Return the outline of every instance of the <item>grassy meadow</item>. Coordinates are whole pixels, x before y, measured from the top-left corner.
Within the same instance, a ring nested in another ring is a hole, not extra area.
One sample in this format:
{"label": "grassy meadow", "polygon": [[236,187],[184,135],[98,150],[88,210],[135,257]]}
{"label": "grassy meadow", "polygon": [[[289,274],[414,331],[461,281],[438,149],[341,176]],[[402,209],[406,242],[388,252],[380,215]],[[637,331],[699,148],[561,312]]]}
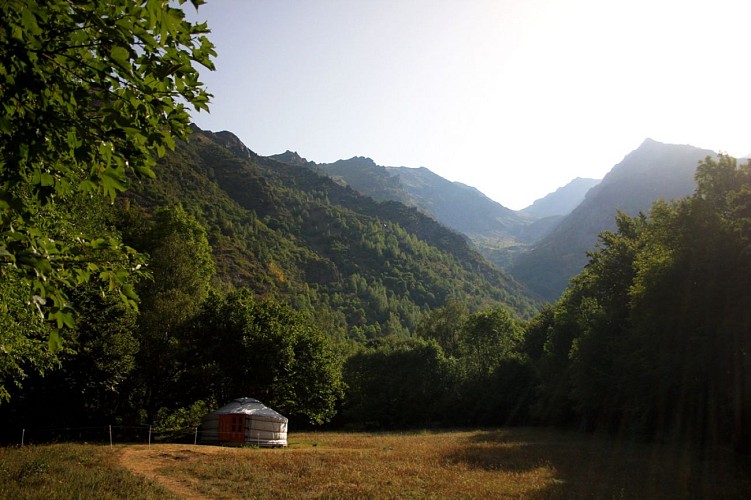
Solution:
{"label": "grassy meadow", "polygon": [[50,499],[91,498],[104,499],[127,498],[136,500],[156,498],[171,498],[167,490],[160,485],[134,474],[120,466],[116,448],[101,445],[79,444],[54,444],[50,445],[28,446],[20,448],[0,448],[0,499]]}
{"label": "grassy meadow", "polygon": [[176,444],[160,445],[98,445],[62,444],[0,449],[0,498],[482,498],[751,498],[751,471],[748,460],[720,452],[702,456],[685,449],[618,441],[612,438],[541,429],[502,429],[494,430],[391,433],[291,433],[287,449],[230,448]]}

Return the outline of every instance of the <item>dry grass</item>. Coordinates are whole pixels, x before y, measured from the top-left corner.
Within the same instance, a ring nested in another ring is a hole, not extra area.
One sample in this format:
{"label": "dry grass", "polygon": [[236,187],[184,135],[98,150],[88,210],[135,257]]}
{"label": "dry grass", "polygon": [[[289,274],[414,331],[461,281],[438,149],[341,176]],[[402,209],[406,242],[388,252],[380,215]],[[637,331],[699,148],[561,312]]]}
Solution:
{"label": "dry grass", "polygon": [[210,498],[280,498],[648,498],[751,498],[749,471],[730,457],[703,459],[682,450],[619,442],[612,439],[533,429],[509,429],[505,430],[395,434],[304,433],[291,435],[289,448],[280,450],[238,449],[214,455],[210,460],[188,457],[161,470],[167,475],[196,477],[198,492]]}
{"label": "dry grass", "polygon": [[57,444],[40,446],[26,446],[22,448],[0,448],[0,499],[43,499],[47,500],[79,498],[112,499],[126,498],[138,500],[143,499],[168,498],[168,492],[160,485],[130,473],[119,466],[117,457],[108,446],[79,444]]}
{"label": "dry grass", "polygon": [[[661,498],[751,498],[751,471],[748,460],[721,454],[701,457],[684,449],[623,442],[609,438],[539,429],[505,429],[468,431],[392,433],[291,433],[287,449],[230,448],[184,445],[116,446],[114,450],[104,446],[68,445],[38,446],[25,449],[0,449],[0,498],[57,498],[327,498]],[[125,468],[138,473],[129,475]]]}

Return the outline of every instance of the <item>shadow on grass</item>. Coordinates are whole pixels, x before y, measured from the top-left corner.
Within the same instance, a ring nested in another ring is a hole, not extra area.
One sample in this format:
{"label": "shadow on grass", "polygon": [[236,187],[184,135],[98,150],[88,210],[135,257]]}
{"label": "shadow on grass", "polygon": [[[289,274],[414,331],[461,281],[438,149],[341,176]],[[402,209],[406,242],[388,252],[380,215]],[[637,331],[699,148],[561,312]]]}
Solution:
{"label": "shadow on grass", "polygon": [[520,474],[539,475],[540,489],[530,494],[529,498],[537,499],[558,498],[618,498],[659,499],[682,498],[751,498],[751,463],[747,457],[739,457],[727,452],[719,451],[701,456],[688,448],[635,442],[611,437],[545,429],[511,429],[479,432],[446,459],[484,470]]}

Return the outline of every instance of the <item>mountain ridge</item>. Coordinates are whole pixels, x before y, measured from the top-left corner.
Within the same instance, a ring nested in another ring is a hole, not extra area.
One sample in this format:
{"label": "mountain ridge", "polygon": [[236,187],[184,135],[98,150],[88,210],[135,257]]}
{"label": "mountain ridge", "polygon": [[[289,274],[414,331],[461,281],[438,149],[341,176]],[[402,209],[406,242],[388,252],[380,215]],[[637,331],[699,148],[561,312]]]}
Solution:
{"label": "mountain ridge", "polygon": [[555,299],[586,262],[588,251],[594,249],[599,232],[613,229],[616,210],[632,215],[647,211],[656,199],[673,199],[692,194],[695,186],[694,174],[697,163],[714,152],[688,145],[668,144],[647,138],[610,170],[602,180],[577,178],[522,210],[515,212],[490,199],[476,188],[444,179],[427,168],[391,167],[378,166],[371,158],[358,157],[322,165],[311,163],[317,171],[330,176],[338,182],[378,199],[391,199],[413,206],[470,239],[475,249],[498,267],[508,269],[515,278],[537,294],[549,300]]}
{"label": "mountain ridge", "polygon": [[584,199],[588,190],[600,183],[602,179],[596,179],[577,177],[567,184],[559,188],[543,197],[536,200],[530,205],[519,211],[540,219],[553,216],[563,216],[567,215],[577,207]]}
{"label": "mountain ridge", "polygon": [[590,189],[582,202],[528,252],[519,256],[509,270],[517,279],[548,300],[556,299],[567,285],[569,279],[579,272],[587,262],[587,252],[593,250],[600,232],[615,229],[615,217],[618,210],[632,216],[648,211],[654,201],[660,199],[671,200],[692,194],[695,187],[694,175],[698,162],[709,156],[714,156],[715,152],[688,145],[666,144],[647,138],[637,149],[626,155],[622,161],[615,165],[599,184]]}

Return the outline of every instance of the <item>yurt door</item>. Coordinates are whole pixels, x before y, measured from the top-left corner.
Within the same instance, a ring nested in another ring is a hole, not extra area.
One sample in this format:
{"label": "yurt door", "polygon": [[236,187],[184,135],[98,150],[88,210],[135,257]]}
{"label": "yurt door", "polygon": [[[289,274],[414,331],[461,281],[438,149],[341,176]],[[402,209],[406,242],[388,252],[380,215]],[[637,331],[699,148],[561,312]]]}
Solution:
{"label": "yurt door", "polygon": [[242,443],[244,440],[244,431],[245,415],[219,415],[219,440],[225,442],[233,442]]}

